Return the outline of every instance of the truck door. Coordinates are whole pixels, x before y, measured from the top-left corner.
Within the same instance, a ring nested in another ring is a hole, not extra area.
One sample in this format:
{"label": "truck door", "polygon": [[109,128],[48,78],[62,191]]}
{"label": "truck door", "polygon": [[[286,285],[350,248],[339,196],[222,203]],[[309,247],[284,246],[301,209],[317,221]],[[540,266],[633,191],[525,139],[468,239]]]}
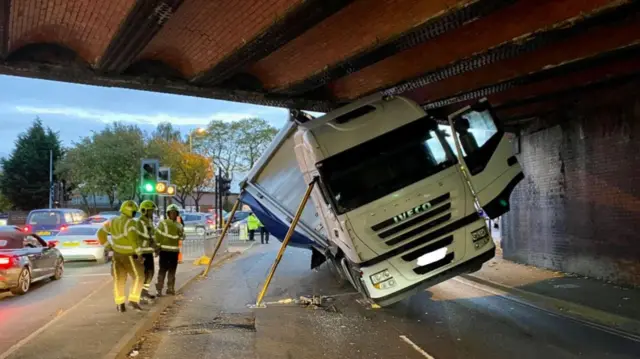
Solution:
{"label": "truck door", "polygon": [[489,218],[494,219],[509,211],[509,197],[515,187],[524,177],[521,167],[513,152],[513,148],[511,142],[506,135],[500,122],[495,115],[489,103],[485,100],[481,100],[476,105],[468,106],[454,113],[449,116],[449,123],[454,133],[454,143],[468,181],[480,205]]}

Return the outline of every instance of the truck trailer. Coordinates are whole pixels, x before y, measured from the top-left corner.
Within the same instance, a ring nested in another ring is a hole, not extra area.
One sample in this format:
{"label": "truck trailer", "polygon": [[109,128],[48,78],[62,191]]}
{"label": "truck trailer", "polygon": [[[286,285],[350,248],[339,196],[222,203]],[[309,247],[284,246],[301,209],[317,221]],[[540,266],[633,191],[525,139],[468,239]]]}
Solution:
{"label": "truck trailer", "polygon": [[240,200],[249,206],[273,236],[282,240],[289,228],[308,186],[314,182],[313,190],[288,245],[312,250],[311,269],[325,262],[364,296],[382,306],[390,305],[426,288],[458,275],[476,271],[495,255],[495,247],[485,220],[498,217],[509,211],[509,197],[514,188],[524,177],[510,141],[488,102],[484,100],[441,118],[431,116],[416,103],[404,97],[373,95],[316,118],[301,111],[291,111],[290,120],[278,134],[241,184]]}

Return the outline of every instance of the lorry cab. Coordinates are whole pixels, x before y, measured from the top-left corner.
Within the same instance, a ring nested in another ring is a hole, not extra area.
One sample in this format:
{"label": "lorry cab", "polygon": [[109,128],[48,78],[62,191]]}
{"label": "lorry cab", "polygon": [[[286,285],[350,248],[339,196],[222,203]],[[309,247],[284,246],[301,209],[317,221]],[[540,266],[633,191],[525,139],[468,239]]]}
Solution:
{"label": "lorry cab", "polygon": [[299,166],[307,182],[316,176],[320,180],[312,195],[316,212],[333,244],[341,267],[352,275],[349,281],[375,301],[383,305],[397,301],[420,289],[461,273],[475,271],[494,254],[495,248],[479,210],[494,218],[508,211],[509,194],[523,177],[522,171],[500,124],[486,101],[454,113],[447,119],[432,118],[416,103],[401,97],[383,97],[377,95],[354,103],[317,119],[300,125],[295,137],[295,151]]}

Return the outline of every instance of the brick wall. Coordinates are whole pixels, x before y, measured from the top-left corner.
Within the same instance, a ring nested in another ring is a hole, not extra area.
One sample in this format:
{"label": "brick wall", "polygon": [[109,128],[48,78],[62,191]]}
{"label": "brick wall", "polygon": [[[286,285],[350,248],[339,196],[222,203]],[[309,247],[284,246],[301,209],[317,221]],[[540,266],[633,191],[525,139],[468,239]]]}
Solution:
{"label": "brick wall", "polygon": [[527,178],[518,185],[511,198],[512,211],[503,217],[503,235],[502,242],[505,259],[605,279],[624,284],[640,285],[640,140],[640,99],[627,92],[611,95],[618,101],[603,103],[590,103],[588,108],[573,108],[553,113],[557,125],[522,136],[519,157]]}

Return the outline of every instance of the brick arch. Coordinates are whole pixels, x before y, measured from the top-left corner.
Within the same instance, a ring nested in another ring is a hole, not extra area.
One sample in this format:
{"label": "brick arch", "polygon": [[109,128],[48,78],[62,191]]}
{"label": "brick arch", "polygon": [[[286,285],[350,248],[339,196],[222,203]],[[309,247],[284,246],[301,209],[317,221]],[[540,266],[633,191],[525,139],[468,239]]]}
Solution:
{"label": "brick arch", "polygon": [[11,33],[9,44],[9,53],[11,58],[11,54],[18,53],[23,49],[38,44],[53,44],[70,50],[77,54],[83,61],[89,64],[94,65],[98,57],[99,53],[95,47],[87,43],[80,40],[80,36],[73,29],[60,25],[44,25],[19,34]]}
{"label": "brick arch", "polygon": [[41,63],[61,65],[90,70],[92,66],[87,62],[73,50],[63,45],[52,43],[32,43],[23,46],[11,52],[6,59],[7,63],[18,62]]}
{"label": "brick arch", "polygon": [[124,71],[124,75],[137,76],[148,76],[154,78],[160,78],[174,80],[185,80],[184,75],[180,72],[179,68],[174,67],[161,60],[155,59],[147,58],[138,60],[133,63]]}
{"label": "brick arch", "polygon": [[146,51],[137,59],[135,63],[146,62],[152,62],[161,63],[179,73],[182,78],[189,80],[188,74],[194,73],[193,65],[190,59],[185,56],[179,49],[169,46],[154,46],[153,48]]}

